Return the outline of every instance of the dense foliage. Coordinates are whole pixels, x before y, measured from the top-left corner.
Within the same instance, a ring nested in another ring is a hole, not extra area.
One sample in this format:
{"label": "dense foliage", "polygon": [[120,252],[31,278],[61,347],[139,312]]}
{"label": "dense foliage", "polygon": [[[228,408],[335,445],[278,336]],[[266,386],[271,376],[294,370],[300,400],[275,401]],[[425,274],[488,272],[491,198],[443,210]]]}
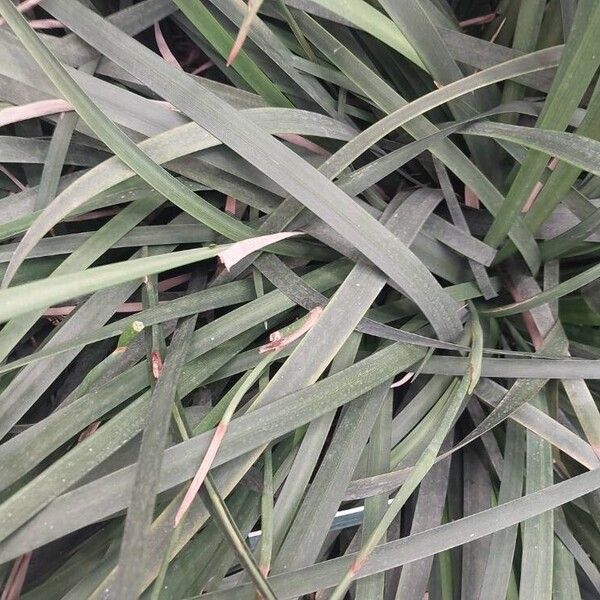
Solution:
{"label": "dense foliage", "polygon": [[0,404],[0,557],[3,600],[155,599],[505,600],[600,599],[600,177],[600,2],[594,0],[68,0],[0,0]]}

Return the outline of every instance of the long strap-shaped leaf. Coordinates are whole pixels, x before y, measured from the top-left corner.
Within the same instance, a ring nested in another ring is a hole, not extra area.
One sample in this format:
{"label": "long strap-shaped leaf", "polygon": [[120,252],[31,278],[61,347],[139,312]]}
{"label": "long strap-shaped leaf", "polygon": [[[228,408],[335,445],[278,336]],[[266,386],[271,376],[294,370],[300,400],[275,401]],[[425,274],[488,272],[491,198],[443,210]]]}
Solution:
{"label": "long strap-shaped leaf", "polygon": [[515,315],[561,297],[578,289],[600,278],[600,265],[596,265],[553,287],[539,293],[531,298],[496,308],[482,310],[482,313],[495,317]]}
{"label": "long strap-shaped leaf", "polygon": [[561,47],[553,47],[499,64],[435,90],[400,108],[383,118],[351,140],[344,148],[335,155],[337,163],[345,167],[354,159],[357,152],[366,150],[379,141],[385,136],[406,124],[410,121],[430,110],[478,89],[513,76],[517,73],[542,71],[556,65],[561,53]]}
{"label": "long strap-shaped leaf", "polygon": [[14,317],[46,307],[61,301],[144,276],[216,256],[225,246],[189,250],[97,267],[80,274],[76,277],[67,274],[54,277],[50,285],[47,280],[41,280],[0,291],[0,322],[4,322]]}
{"label": "long strap-shaped leaf", "polygon": [[[497,532],[491,538],[490,549],[483,578],[480,597],[492,600],[502,600],[506,598],[517,535],[517,528],[513,526]],[[509,423],[507,429],[503,469],[498,498],[499,505],[521,496],[523,481],[525,442],[523,431],[514,423]]]}
{"label": "long strap-shaped leaf", "polygon": [[[143,81],[152,83],[153,89],[251,163],[336,230],[378,267],[394,280],[399,286],[423,311],[430,320],[439,337],[445,339],[456,338],[462,328],[454,302],[444,292],[431,274],[410,250],[324,176],[288,148],[244,119],[233,109],[183,73],[172,69],[153,53],[111,26],[98,16],[78,5],[76,14],[71,10],[72,6],[62,0],[45,0],[43,6],[108,57]],[[20,34],[37,52],[41,51],[40,58],[44,64],[49,60],[54,63],[53,57],[47,53],[33,32],[21,24]],[[1,5],[14,13],[7,0],[2,0]]]}
{"label": "long strap-shaped leaf", "polygon": [[[382,572],[472,541],[496,532],[558,507],[595,490],[600,487],[600,469],[596,469],[519,498],[444,525],[429,530],[378,546],[360,574],[364,577]],[[293,598],[335,585],[356,558],[357,554],[351,554],[299,570],[274,576],[270,581],[276,594],[281,600]],[[201,597],[210,600],[251,600],[253,596],[253,586],[245,585],[226,590],[218,591]]]}
{"label": "long strap-shaped leaf", "polygon": [[196,314],[182,320],[174,336],[160,376],[153,391],[139,452],[134,490],[128,510],[120,557],[120,566],[117,587],[123,597],[136,597],[140,587],[139,562],[135,557],[143,552],[155,509],[157,480],[164,449],[166,443],[172,406],[176,396],[177,384],[180,377],[196,322]]}
{"label": "long strap-shaped leaf", "polygon": [[363,0],[315,0],[315,3],[346,19],[365,31],[378,38],[423,68],[425,68],[423,62],[415,50],[396,25],[390,19]]}
{"label": "long strap-shaped leaf", "polygon": [[[16,316],[25,314],[80,295],[84,295],[97,290],[147,275],[156,273],[231,252],[238,252],[237,244],[214,246],[164,254],[96,267],[79,274],[76,278],[69,274],[59,275],[51,278],[50,283],[45,279],[0,291],[0,322],[6,321]],[[262,236],[252,239],[256,247],[261,248],[280,237]]]}

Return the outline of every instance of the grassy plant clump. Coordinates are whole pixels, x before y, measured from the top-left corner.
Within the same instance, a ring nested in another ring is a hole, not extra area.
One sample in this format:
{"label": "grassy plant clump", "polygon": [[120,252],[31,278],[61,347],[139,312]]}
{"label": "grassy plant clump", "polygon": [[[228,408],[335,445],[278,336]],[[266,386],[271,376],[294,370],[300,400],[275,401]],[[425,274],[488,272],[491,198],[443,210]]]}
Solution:
{"label": "grassy plant clump", "polygon": [[590,0],[0,0],[0,600],[254,600],[591,600],[600,598],[600,408],[600,2]]}

